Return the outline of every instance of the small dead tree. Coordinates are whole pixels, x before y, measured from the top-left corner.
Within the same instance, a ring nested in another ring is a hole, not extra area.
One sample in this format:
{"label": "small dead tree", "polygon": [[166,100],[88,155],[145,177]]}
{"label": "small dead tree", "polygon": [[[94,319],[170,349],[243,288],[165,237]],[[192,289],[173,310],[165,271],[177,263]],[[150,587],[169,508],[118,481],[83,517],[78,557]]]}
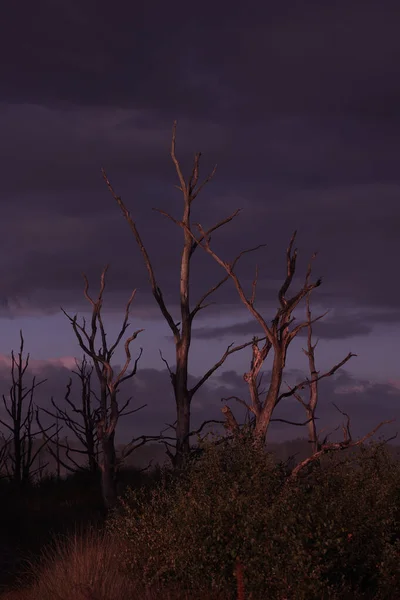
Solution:
{"label": "small dead tree", "polygon": [[[163,294],[157,282],[153,266],[134,219],[122,200],[116,193],[105,172],[102,168],[103,179],[122,212],[130,227],[143,258],[149,277],[152,293],[164,318],[173,334],[175,346],[175,370],[173,371],[166,362],[174,392],[177,418],[174,426],[176,438],[175,453],[173,460],[174,464],[179,467],[190,452],[191,401],[198,390],[225,361],[228,356],[248,346],[251,342],[237,346],[230,344],[220,360],[209,369],[192,388],[188,388],[188,365],[191,342],[193,320],[198,313],[211,304],[205,301],[229,279],[229,274],[204,293],[192,309],[190,302],[190,290],[191,260],[200,242],[194,238],[191,229],[191,216],[192,204],[198,195],[215,174],[216,166],[203,182],[199,184],[199,166],[201,153],[195,154],[192,172],[186,181],[176,155],[176,122],[174,122],[171,147],[171,157],[177,173],[180,185],[176,186],[183,194],[183,210],[182,221],[179,221],[161,209],[154,209],[183,227],[184,240],[180,268],[180,288],[179,297],[181,320],[177,324],[164,300]],[[208,238],[211,233],[228,223],[239,213],[237,209],[232,215],[210,227],[204,234]]]}
{"label": "small dead tree", "polygon": [[[91,358],[100,384],[99,411],[97,422],[97,436],[102,452],[100,461],[102,492],[105,507],[109,508],[115,505],[117,497],[117,460],[115,446],[115,432],[120,417],[130,400],[130,399],[120,408],[117,396],[119,386],[125,381],[136,375],[137,365],[142,353],[142,347],[131,371],[127,372],[131,361],[130,344],[143,329],[137,330],[125,340],[124,346],[126,359],[121,371],[116,375],[111,365],[113,354],[129,325],[128,321],[130,309],[136,290],[133,291],[128,301],[122,326],[115,342],[109,348],[101,314],[105,284],[105,278],[108,267],[107,265],[101,275],[100,291],[95,301],[89,294],[89,284],[86,275],[84,275],[85,286],[84,291],[85,297],[92,306],[91,329],[90,334],[86,328],[86,322],[84,318],[82,325],[77,322],[77,315],[71,317],[62,309],[64,313],[70,321],[80,346],[87,356]],[[99,331],[101,347],[96,351],[97,335]]]}
{"label": "small dead tree", "polygon": [[[35,389],[46,381],[46,378],[36,382],[36,376],[33,376],[31,384],[28,388],[25,384],[25,374],[29,364],[30,353],[23,360],[24,338],[20,329],[20,349],[17,357],[11,351],[11,378],[12,382],[9,391],[8,398],[2,393],[3,404],[9,421],[0,419],[0,423],[11,433],[6,445],[7,467],[9,477],[17,488],[27,483],[35,474],[33,464],[48,441],[43,441],[34,449],[34,441],[39,432],[32,432],[32,425],[34,414],[34,405],[33,400]],[[45,468],[41,464],[41,469]]]}
{"label": "small dead tree", "polygon": [[[302,349],[308,360],[310,377],[293,387],[292,388],[288,385],[290,392],[305,409],[307,419],[308,435],[311,446],[311,454],[313,455],[319,451],[320,447],[316,425],[316,411],[318,403],[319,381],[333,375],[345,364],[353,357],[358,356],[350,351],[347,356],[329,370],[322,374],[316,369],[315,354],[315,349],[318,343],[318,339],[313,345],[312,340],[312,318],[310,304],[310,296],[311,292],[309,292],[306,297],[307,335],[307,349]],[[305,388],[308,388],[309,396],[308,401],[304,400],[299,392]],[[308,286],[311,273],[311,262],[308,266],[306,277],[306,283]]]}
{"label": "small dead tree", "polygon": [[[89,471],[94,474],[99,471],[99,442],[97,434],[97,424],[100,412],[100,401],[92,389],[91,379],[93,371],[93,365],[89,365],[85,355],[81,361],[75,360],[77,370],[71,371],[80,380],[80,397],[78,402],[71,400],[72,378],[69,378],[65,395],[66,408],[61,408],[51,397],[51,403],[55,411],[43,408],[37,410],[36,417],[40,430],[44,431],[39,415],[40,410],[56,420],[55,449],[50,443],[47,449],[56,461],[58,476],[60,465],[70,472],[89,467]],[[63,426],[67,427],[81,446],[80,448],[71,447],[67,436],[64,442],[60,441],[59,433]],[[73,457],[78,454],[87,459],[83,464]],[[65,451],[65,460],[61,458],[60,449]],[[93,396],[98,404],[93,407]]]}

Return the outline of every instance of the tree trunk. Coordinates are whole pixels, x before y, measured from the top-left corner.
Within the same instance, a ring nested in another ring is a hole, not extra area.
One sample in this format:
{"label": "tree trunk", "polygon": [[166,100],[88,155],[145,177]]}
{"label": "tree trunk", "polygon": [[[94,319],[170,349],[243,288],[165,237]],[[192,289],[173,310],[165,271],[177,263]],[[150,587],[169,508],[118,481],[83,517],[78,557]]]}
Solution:
{"label": "tree trunk", "polygon": [[260,416],[256,421],[254,432],[255,439],[261,444],[265,444],[269,426],[272,416],[273,411],[276,405],[272,404],[266,404],[262,411]]}
{"label": "tree trunk", "polygon": [[176,439],[176,453],[174,459],[174,465],[179,468],[183,465],[185,458],[189,455],[190,451],[189,435],[190,429],[190,402],[187,395],[180,398],[177,402],[177,416]]}
{"label": "tree trunk", "polygon": [[182,467],[184,462],[190,451],[190,442],[189,438],[190,428],[190,410],[191,398],[187,386],[187,381],[188,351],[182,356],[183,353],[178,354],[177,361],[177,366],[174,384],[174,391],[175,395],[177,416],[176,433],[176,447],[174,461],[174,465],[178,468]]}
{"label": "tree trunk", "polygon": [[315,454],[318,450],[318,440],[314,415],[314,411],[310,409],[309,408],[306,412],[307,416],[307,419],[312,419],[308,422],[307,426],[308,426],[309,439],[311,446],[311,450],[312,454]]}
{"label": "tree trunk", "polygon": [[14,436],[14,470],[13,477],[14,483],[18,488],[22,482],[22,459],[21,444],[21,440],[19,434],[19,430],[16,430]]}
{"label": "tree trunk", "polygon": [[282,381],[282,375],[286,357],[285,352],[276,347],[273,362],[273,366],[271,375],[271,379],[266,399],[263,407],[259,415],[256,419],[255,434],[259,441],[261,443],[265,444],[267,434],[272,415],[277,404]]}
{"label": "tree trunk", "polygon": [[115,433],[114,432],[109,436],[105,435],[102,441],[103,458],[101,468],[101,482],[102,494],[105,507],[107,509],[113,508],[116,504],[117,500],[116,460],[114,442]]}

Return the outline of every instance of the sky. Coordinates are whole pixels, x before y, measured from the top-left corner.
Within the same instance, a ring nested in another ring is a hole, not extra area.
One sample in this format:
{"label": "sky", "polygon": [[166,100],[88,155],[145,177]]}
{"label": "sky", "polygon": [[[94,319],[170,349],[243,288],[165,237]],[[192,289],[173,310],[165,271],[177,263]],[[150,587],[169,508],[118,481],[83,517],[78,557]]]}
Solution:
{"label": "sky", "polygon": [[[131,348],[134,353],[144,348],[137,374],[123,393],[148,406],[121,425],[121,438],[140,433],[156,433],[174,417],[174,403],[168,375],[158,349],[173,366],[174,346],[150,291],[146,270],[132,234],[102,178],[102,166],[136,220],[169,307],[178,320],[179,262],[183,231],[151,208],[160,208],[180,219],[183,203],[170,153],[172,122],[177,119],[177,155],[188,174],[194,152],[202,151],[201,173],[206,176],[217,163],[217,174],[193,204],[193,221],[208,227],[242,207],[240,215],[213,236],[212,245],[224,260],[232,260],[241,249],[266,243],[257,253],[245,256],[237,272],[249,290],[257,263],[259,268],[258,307],[271,320],[277,307],[277,292],[285,275],[285,251],[293,231],[297,229],[298,268],[293,287],[301,285],[310,256],[317,251],[313,275],[324,278],[312,301],[313,314],[331,311],[314,329],[319,341],[316,357],[318,369],[329,369],[350,351],[357,354],[336,376],[321,384],[320,425],[333,429],[342,421],[332,402],[351,414],[354,433],[360,435],[383,419],[400,418],[400,283],[398,272],[400,213],[400,77],[399,2],[370,0],[229,3],[202,2],[198,7],[180,1],[143,3],[96,0],[21,0],[9,3],[0,23],[0,206],[0,381],[1,393],[8,394],[10,349],[18,350],[20,328],[34,369],[49,380],[38,390],[36,402],[47,407],[51,394],[61,402],[75,357],[83,355],[62,309],[88,317],[88,304],[83,295],[83,272],[96,292],[102,268],[109,263],[103,313],[110,337],[117,334],[131,290],[137,289],[131,312],[131,330],[144,328]],[[194,381],[219,359],[230,342],[243,343],[261,332],[240,301],[231,281],[215,295],[216,304],[201,312],[196,321],[189,369]],[[193,422],[220,417],[221,398],[240,392],[246,397],[243,377],[251,358],[249,350],[233,355],[193,399]],[[211,258],[199,250],[193,261],[192,300],[224,275]],[[305,337],[300,337],[290,346],[285,380],[294,382],[306,374]],[[278,440],[306,434],[304,430],[274,422],[270,439]],[[302,408],[293,398],[280,407],[279,416],[301,421]],[[120,363],[124,357],[122,349],[114,356]],[[394,423],[384,433],[398,431]]]}

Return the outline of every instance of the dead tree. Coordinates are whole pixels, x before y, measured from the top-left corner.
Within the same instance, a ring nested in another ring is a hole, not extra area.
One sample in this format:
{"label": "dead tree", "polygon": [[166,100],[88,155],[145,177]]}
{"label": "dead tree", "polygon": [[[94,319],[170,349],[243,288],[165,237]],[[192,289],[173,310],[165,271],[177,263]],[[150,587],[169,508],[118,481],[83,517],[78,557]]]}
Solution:
{"label": "dead tree", "polygon": [[7,442],[7,461],[6,465],[9,477],[17,488],[28,483],[35,474],[33,466],[36,459],[48,441],[43,441],[34,449],[34,441],[39,432],[32,432],[32,425],[34,414],[34,407],[33,400],[35,389],[47,380],[36,381],[36,376],[33,376],[31,386],[27,387],[24,379],[29,363],[30,353],[23,360],[24,338],[20,330],[20,350],[17,357],[11,351],[11,377],[12,381],[9,391],[8,397],[2,394],[5,411],[8,416],[8,421],[0,419],[0,423],[10,432],[10,438]]}
{"label": "dead tree", "polygon": [[[270,327],[255,305],[258,271],[257,266],[250,297],[247,296],[234,269],[238,261],[245,253],[258,249],[261,246],[240,252],[231,264],[224,261],[210,248],[210,238],[199,223],[197,226],[201,237],[196,241],[227,273],[234,283],[240,299],[265,332],[265,342],[260,350],[258,337],[253,339],[251,370],[244,375],[244,380],[248,383],[250,395],[250,404],[236,397],[234,397],[254,415],[254,429],[255,439],[261,443],[265,443],[269,425],[271,421],[277,420],[297,425],[284,419],[273,419],[272,415],[276,407],[282,399],[290,397],[306,386],[310,387],[310,402],[306,405],[310,435],[315,444],[316,451],[304,462],[304,466],[313,461],[318,459],[321,453],[353,445],[358,446],[374,434],[382,425],[393,421],[384,421],[357,442],[353,442],[350,432],[350,422],[348,418],[344,442],[327,446],[319,443],[315,428],[315,411],[318,399],[318,381],[333,374],[354,355],[350,353],[329,371],[321,375],[316,371],[314,353],[315,346],[311,344],[312,324],[321,319],[326,313],[312,319],[309,304],[309,297],[313,290],[321,285],[321,278],[310,284],[311,270],[311,261],[308,266],[304,283],[298,292],[288,299],[287,294],[294,278],[296,267],[297,249],[293,249],[296,231],[293,234],[286,252],[286,278],[278,293],[279,306]],[[310,362],[311,380],[307,379],[295,385],[286,392],[280,392],[288,347],[293,340],[304,327],[308,327],[308,349],[306,353]],[[273,362],[270,382],[263,401],[261,398],[259,373],[265,360],[272,349],[273,355]],[[307,320],[289,329],[296,318],[292,316],[294,310],[305,296],[307,300]],[[232,424],[233,414],[229,411],[230,421],[229,430],[236,426]],[[223,412],[227,413],[224,406]],[[316,256],[315,252],[312,259]]]}
{"label": "dead tree", "polygon": [[[254,435],[261,443],[265,441],[274,410],[282,399],[292,395],[300,388],[302,384],[295,386],[287,392],[281,393],[281,386],[288,348],[291,342],[302,329],[309,325],[308,320],[290,328],[294,321],[293,312],[302,300],[321,284],[321,278],[310,284],[311,265],[307,271],[306,279],[300,290],[291,297],[287,296],[295,274],[297,255],[297,250],[293,248],[296,232],[292,236],[286,252],[286,277],[278,293],[279,306],[270,326],[264,317],[255,306],[258,271],[257,267],[252,284],[250,296],[246,295],[242,285],[234,269],[240,259],[244,254],[259,249],[262,245],[240,252],[231,263],[223,261],[210,247],[210,237],[200,224],[196,224],[200,234],[199,240],[190,232],[193,240],[221,266],[232,280],[242,302],[261,327],[265,334],[264,343],[260,349],[258,337],[253,339],[251,369],[243,376],[249,387],[250,403],[236,397],[233,397],[244,405],[254,416]],[[270,381],[263,400],[259,388],[261,367],[272,350],[272,369]],[[310,324],[318,320],[325,315],[321,315],[311,320]],[[180,224],[183,228],[186,224]]]}
{"label": "dead tree", "polygon": [[[100,403],[92,388],[91,379],[94,366],[89,365],[85,355],[79,363],[75,358],[77,370],[72,371],[78,378],[80,382],[80,397],[78,402],[71,399],[72,380],[70,376],[64,398],[66,404],[65,408],[61,408],[52,397],[51,401],[54,411],[42,408],[37,410],[36,419],[41,431],[44,431],[39,415],[40,410],[56,420],[55,449],[50,443],[47,449],[56,461],[58,475],[61,464],[68,471],[72,472],[89,467],[90,472],[94,474],[99,471],[99,442],[97,434],[97,423],[99,419]],[[59,433],[64,425],[70,430],[81,447],[77,448],[71,446],[66,435],[64,443],[60,440]],[[83,463],[73,456],[80,455],[86,459]],[[65,460],[60,457],[60,449],[65,450]],[[93,396],[97,406],[93,407]]]}
{"label": "dead tree", "polygon": [[[186,181],[175,152],[176,138],[176,121],[173,127],[171,150],[171,157],[177,173],[180,185],[176,186],[183,194],[183,212],[181,222],[162,210],[154,209],[183,227],[183,247],[180,268],[180,288],[179,297],[181,318],[179,323],[175,322],[165,302],[162,291],[158,285],[152,263],[138,230],[134,219],[122,200],[116,193],[103,168],[102,173],[107,186],[122,212],[130,227],[143,258],[149,277],[152,293],[164,318],[173,334],[175,346],[175,370],[173,371],[166,362],[174,392],[176,407],[176,423],[175,427],[176,442],[173,463],[179,467],[190,452],[191,401],[198,390],[225,361],[229,355],[248,346],[251,342],[237,346],[230,345],[218,362],[208,370],[192,388],[188,388],[188,364],[192,333],[193,320],[199,311],[210,305],[204,302],[229,279],[229,274],[204,293],[191,309],[190,294],[191,259],[199,243],[191,233],[191,211],[193,202],[204,187],[213,177],[216,167],[203,182],[199,184],[199,166],[201,153],[196,153],[191,174]],[[213,232],[229,222],[239,213],[237,209],[232,215],[210,227],[204,235],[209,236]]]}
{"label": "dead tree", "polygon": [[[316,369],[315,354],[315,349],[318,343],[318,339],[313,345],[312,340],[312,319],[310,305],[310,296],[311,292],[309,292],[306,297],[307,335],[307,349],[302,349],[308,360],[310,377],[303,381],[292,389],[288,386],[291,393],[305,409],[307,419],[308,435],[311,446],[311,454],[313,455],[320,450],[320,445],[317,432],[316,423],[316,411],[318,403],[319,382],[320,380],[331,376],[353,357],[358,355],[349,352],[345,358],[334,366],[328,371],[322,374]],[[307,387],[309,396],[308,401],[304,401],[299,391]],[[311,263],[309,263],[306,277],[306,284],[309,285],[309,280],[311,273]]]}
{"label": "dead tree", "polygon": [[[350,418],[348,414],[338,409],[348,420],[343,427],[343,440],[339,442],[328,442],[328,436],[320,443],[315,427],[315,411],[318,400],[318,381],[332,375],[355,354],[350,353],[329,371],[321,375],[316,371],[314,352],[316,345],[312,345],[312,324],[321,319],[326,313],[312,319],[309,301],[311,292],[322,283],[320,278],[314,283],[310,283],[311,271],[311,261],[308,266],[304,283],[300,290],[290,298],[286,297],[294,276],[296,268],[297,250],[293,250],[296,232],[292,235],[286,254],[287,271],[285,280],[279,291],[278,297],[280,305],[270,327],[254,305],[258,275],[257,267],[250,298],[246,296],[241,283],[233,269],[242,255],[259,247],[241,252],[232,263],[225,262],[213,252],[210,246],[210,238],[199,223],[200,237],[198,243],[218,264],[224,268],[233,281],[240,298],[246,307],[262,328],[265,334],[265,342],[260,351],[257,338],[253,338],[251,370],[243,376],[249,387],[251,401],[250,404],[239,398],[234,397],[254,415],[254,433],[256,442],[265,443],[269,423],[275,420],[291,423],[285,419],[272,419],[272,413],[282,399],[295,395],[307,385],[310,389],[310,399],[308,403],[302,403],[307,410],[308,421],[309,433],[314,445],[312,454],[293,469],[288,481],[292,481],[308,466],[318,460],[325,454],[359,446],[372,437],[383,425],[392,423],[395,419],[383,421],[357,441],[352,438],[350,426]],[[305,352],[309,360],[311,379],[306,379],[292,387],[286,392],[280,392],[288,345],[304,327],[308,327],[308,348]],[[273,353],[272,376],[263,402],[260,397],[260,370],[271,349]],[[290,329],[290,325],[296,320],[291,314],[305,296],[306,298],[307,320]],[[237,422],[229,408],[225,406],[221,409],[227,419],[226,427],[236,436],[239,430]]]}
{"label": "dead tree", "polygon": [[[122,338],[129,325],[128,321],[131,304],[137,290],[133,291],[128,301],[122,326],[115,342],[109,348],[101,314],[107,267],[102,271],[101,278],[100,290],[96,301],[89,294],[89,284],[87,278],[84,274],[85,285],[84,292],[85,297],[92,306],[91,329],[90,334],[86,329],[86,322],[84,318],[82,325],[77,322],[77,315],[71,317],[62,309],[64,313],[70,321],[80,346],[87,356],[91,358],[100,384],[99,411],[96,425],[98,438],[102,452],[100,461],[102,492],[105,507],[109,508],[115,505],[117,497],[117,460],[115,448],[115,432],[120,417],[130,400],[123,407],[119,406],[117,395],[120,384],[136,375],[137,365],[142,353],[141,348],[130,373],[126,373],[131,362],[130,344],[143,329],[137,330],[125,340],[124,346],[126,358],[125,362],[119,373],[115,375],[111,363],[114,352]],[[101,345],[100,349],[96,350],[98,331]]]}

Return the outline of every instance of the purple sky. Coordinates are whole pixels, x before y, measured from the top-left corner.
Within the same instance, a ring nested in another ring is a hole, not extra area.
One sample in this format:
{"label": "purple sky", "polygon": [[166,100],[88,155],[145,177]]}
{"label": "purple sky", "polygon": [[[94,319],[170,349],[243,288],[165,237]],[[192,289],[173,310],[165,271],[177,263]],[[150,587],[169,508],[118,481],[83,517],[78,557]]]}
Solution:
{"label": "purple sky", "polygon": [[[97,289],[101,268],[110,262],[104,312],[110,335],[116,332],[131,290],[138,289],[132,309],[132,328],[145,328],[136,341],[144,350],[137,380],[124,390],[150,406],[124,428],[128,431],[155,433],[173,416],[173,398],[158,348],[172,363],[174,347],[149,290],[146,273],[134,239],[102,179],[102,166],[136,219],[169,306],[176,317],[181,230],[150,209],[158,206],[180,218],[183,201],[175,187],[178,181],[169,154],[172,121],[178,119],[177,152],[187,173],[194,151],[202,150],[204,175],[218,162],[216,177],[195,202],[192,218],[207,227],[241,207],[241,215],[214,236],[212,246],[228,261],[241,249],[262,242],[267,246],[246,258],[238,271],[249,285],[257,262],[260,270],[258,304],[271,319],[277,306],[277,292],[285,271],[285,250],[293,229],[298,229],[298,273],[301,278],[313,250],[319,251],[313,274],[323,277],[323,285],[314,295],[313,312],[332,310],[315,332],[320,339],[316,358],[319,369],[329,368],[351,351],[358,354],[338,376],[321,387],[321,424],[334,427],[341,420],[330,404],[333,400],[353,415],[354,431],[359,434],[381,419],[400,416],[400,281],[398,275],[400,216],[400,41],[398,33],[400,6],[397,1],[285,2],[229,3],[202,2],[201,6],[182,3],[84,0],[24,0],[9,3],[0,23],[0,137],[1,205],[0,376],[1,392],[8,388],[7,354],[18,349],[20,327],[24,332],[26,348],[49,379],[36,398],[45,405],[51,393],[61,398],[73,357],[82,356],[61,306],[73,313],[88,310],[83,295],[82,271],[88,275],[92,289]],[[198,377],[218,359],[230,342],[244,342],[258,332],[229,281],[215,298],[219,302],[197,318],[190,365],[193,377]],[[195,399],[193,409],[195,421],[220,415],[220,398],[239,390],[245,394],[241,375],[249,368],[250,351],[232,356]],[[193,300],[221,277],[221,270],[200,250],[194,261]],[[287,380],[295,380],[306,367],[303,336],[290,347]],[[274,424],[272,434],[277,440],[301,434],[301,430]],[[300,407],[291,400],[279,411],[289,418],[302,418]]]}

